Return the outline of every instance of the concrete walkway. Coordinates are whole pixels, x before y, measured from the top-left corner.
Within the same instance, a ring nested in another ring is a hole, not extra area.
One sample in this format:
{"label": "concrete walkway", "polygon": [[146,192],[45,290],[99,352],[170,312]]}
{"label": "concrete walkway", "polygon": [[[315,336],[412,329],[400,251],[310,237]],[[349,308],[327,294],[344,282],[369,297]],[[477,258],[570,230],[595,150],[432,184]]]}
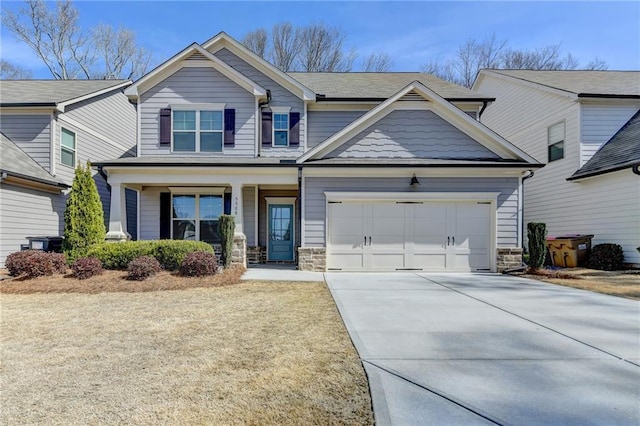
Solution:
{"label": "concrete walkway", "polygon": [[346,274],[327,273],[325,277],[369,377],[377,425],[487,424],[640,425],[640,304],[635,301],[513,277],[490,275],[438,275],[405,273],[383,274]]}

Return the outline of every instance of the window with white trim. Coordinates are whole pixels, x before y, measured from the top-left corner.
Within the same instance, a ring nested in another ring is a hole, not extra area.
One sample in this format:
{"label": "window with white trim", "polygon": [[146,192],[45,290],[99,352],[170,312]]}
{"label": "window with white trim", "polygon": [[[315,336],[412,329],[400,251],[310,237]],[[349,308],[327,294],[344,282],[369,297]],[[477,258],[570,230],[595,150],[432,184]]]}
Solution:
{"label": "window with white trim", "polygon": [[191,240],[202,241],[212,244],[222,242],[218,231],[218,218],[224,211],[224,200],[223,195],[211,194],[172,194],[172,239],[179,240]]}
{"label": "window with white trim", "polygon": [[284,147],[289,146],[289,112],[285,113],[273,113],[273,146]]}
{"label": "window with white trim", "polygon": [[564,158],[565,123],[564,121],[551,126],[548,129],[548,162],[555,161]]}
{"label": "window with white trim", "polygon": [[174,106],[172,108],[172,150],[175,152],[222,152],[224,131],[224,105],[206,105],[201,107],[187,106]]}
{"label": "window with white trim", "polygon": [[64,128],[61,128],[60,160],[61,164],[63,164],[72,167],[76,167],[76,134],[73,132]]}

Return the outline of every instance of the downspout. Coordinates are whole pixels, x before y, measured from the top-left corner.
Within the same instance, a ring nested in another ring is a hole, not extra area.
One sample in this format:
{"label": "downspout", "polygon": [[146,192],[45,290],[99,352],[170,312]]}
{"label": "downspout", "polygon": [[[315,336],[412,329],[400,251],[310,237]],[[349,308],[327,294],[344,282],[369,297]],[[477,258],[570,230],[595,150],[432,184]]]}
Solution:
{"label": "downspout", "polygon": [[[534,176],[533,170],[528,170],[527,175],[520,178],[519,192],[519,218],[520,226],[518,238],[520,247],[524,250],[524,181]],[[504,274],[508,273],[520,271],[526,269],[526,265],[522,262],[521,266],[508,269],[503,271]]]}
{"label": "downspout", "polygon": [[298,192],[296,202],[296,209],[297,213],[296,224],[296,252],[294,255],[298,267],[299,269],[299,264],[298,249],[301,245],[301,239],[302,231],[301,229],[302,223],[302,173],[303,169],[302,166],[298,166]]}
{"label": "downspout", "polygon": [[640,175],[640,164],[639,164],[632,166],[632,172],[637,175]]}
{"label": "downspout", "polygon": [[483,101],[483,105],[480,111],[479,112],[478,117],[478,121],[480,121],[483,113],[487,107],[488,106],[488,102],[489,101],[485,100]]}

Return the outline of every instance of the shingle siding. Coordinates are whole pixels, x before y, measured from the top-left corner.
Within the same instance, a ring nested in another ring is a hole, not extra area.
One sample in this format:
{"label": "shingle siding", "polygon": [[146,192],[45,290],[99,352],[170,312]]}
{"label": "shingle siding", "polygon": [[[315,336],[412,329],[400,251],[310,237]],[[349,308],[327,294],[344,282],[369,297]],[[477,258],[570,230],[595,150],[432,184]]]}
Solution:
{"label": "shingle siding", "polygon": [[49,172],[51,172],[50,164],[51,136],[51,114],[31,114],[27,115],[7,114],[0,115],[0,130],[11,140],[39,164]]}

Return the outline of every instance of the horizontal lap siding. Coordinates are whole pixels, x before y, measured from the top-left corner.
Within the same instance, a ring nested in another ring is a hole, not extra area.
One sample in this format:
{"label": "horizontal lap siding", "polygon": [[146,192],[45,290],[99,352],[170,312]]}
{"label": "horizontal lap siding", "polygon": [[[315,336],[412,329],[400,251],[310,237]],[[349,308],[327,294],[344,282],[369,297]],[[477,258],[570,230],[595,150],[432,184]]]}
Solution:
{"label": "horizontal lap siding", "polygon": [[308,136],[307,145],[309,149],[313,148],[357,119],[366,113],[366,111],[308,111]]}
{"label": "horizontal lap siding", "polygon": [[581,133],[581,166],[585,164],[601,146],[607,142],[638,110],[638,106],[602,105],[582,105],[581,118],[582,124]]}
{"label": "horizontal lap siding", "polygon": [[0,130],[19,147],[44,168],[50,172],[51,128],[51,115],[47,114],[22,115],[4,114],[0,116]]}
{"label": "horizontal lap siding", "polygon": [[455,159],[498,158],[498,156],[431,111],[417,110],[404,110],[392,112],[351,139],[330,154],[326,157],[361,158],[424,158]]}
{"label": "horizontal lap siding", "polygon": [[[306,177],[304,185],[304,201],[305,216],[304,220],[305,246],[314,247],[325,247],[326,202],[325,191],[342,192],[416,192],[409,191],[408,178],[334,178]],[[420,177],[420,191],[425,192],[499,192],[497,208],[497,247],[516,247],[519,229],[518,224],[518,178],[434,178]]]}
{"label": "horizontal lap siding", "polygon": [[7,255],[20,249],[20,245],[28,243],[27,236],[61,236],[64,222],[65,196],[61,194],[54,194],[28,189],[6,184],[0,184],[0,267],[3,267]]}
{"label": "horizontal lap siding", "polygon": [[266,89],[271,91],[271,100],[268,106],[287,107],[291,107],[291,112],[296,112],[300,113],[300,145],[285,148],[279,147],[258,147],[261,151],[261,156],[268,157],[272,156],[281,157],[289,157],[294,158],[303,154],[305,137],[304,131],[306,118],[304,114],[304,101],[246,62],[226,49],[222,49],[214,54],[216,56],[254,82]]}
{"label": "horizontal lap siding", "polygon": [[140,195],[140,240],[155,240],[160,238],[160,193],[170,191],[165,187],[145,187]]}
{"label": "horizontal lap siding", "polygon": [[255,233],[255,229],[256,225],[255,221],[256,217],[255,187],[243,187],[243,202],[244,230],[247,240],[247,247],[256,246]]}
{"label": "horizontal lap siding", "polygon": [[[193,155],[193,153],[175,154],[171,153],[169,145],[159,145],[159,110],[168,107],[172,104],[208,103],[225,103],[227,108],[235,109],[236,124],[235,145],[231,147],[223,147],[224,156],[254,156],[255,138],[255,96],[214,69],[207,67],[202,68],[185,68],[181,69],[142,95],[140,100],[141,120],[141,155]],[[217,156],[221,153],[202,154],[202,155]]]}

